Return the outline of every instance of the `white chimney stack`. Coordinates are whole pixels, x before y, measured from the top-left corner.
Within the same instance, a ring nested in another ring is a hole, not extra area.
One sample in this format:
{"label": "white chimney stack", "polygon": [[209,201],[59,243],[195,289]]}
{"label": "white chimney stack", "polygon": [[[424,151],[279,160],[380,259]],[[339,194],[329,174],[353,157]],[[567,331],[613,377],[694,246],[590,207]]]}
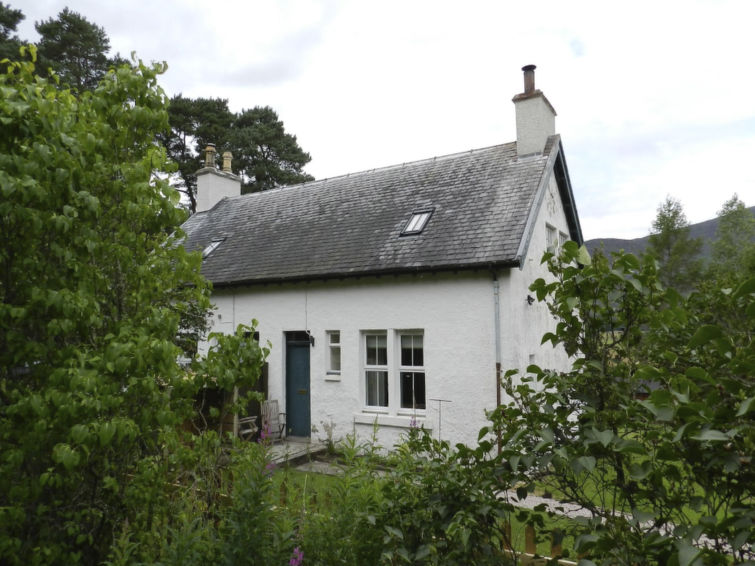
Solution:
{"label": "white chimney stack", "polygon": [[519,157],[543,152],[548,137],[555,134],[555,120],[556,112],[543,93],[535,88],[535,80],[534,73],[536,65],[528,65],[522,68],[524,75],[524,92],[516,95],[513,99],[515,105],[517,138],[517,153]]}
{"label": "white chimney stack", "polygon": [[231,168],[231,153],[226,151],[223,155],[223,168],[220,172],[215,165],[216,150],[214,144],[208,144],[205,152],[204,167],[196,172],[197,182],[196,209],[197,213],[211,209],[223,198],[241,195],[241,178],[233,174]]}

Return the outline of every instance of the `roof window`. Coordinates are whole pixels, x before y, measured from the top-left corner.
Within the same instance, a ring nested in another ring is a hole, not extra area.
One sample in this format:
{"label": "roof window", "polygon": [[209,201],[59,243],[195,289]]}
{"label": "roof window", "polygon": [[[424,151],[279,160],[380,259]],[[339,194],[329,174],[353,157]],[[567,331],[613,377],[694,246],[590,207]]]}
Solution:
{"label": "roof window", "polygon": [[202,253],[202,258],[204,259],[208,257],[214,250],[218,248],[221,243],[226,239],[222,238],[220,239],[214,239],[209,245],[205,247]]}
{"label": "roof window", "polygon": [[433,212],[433,209],[422,210],[413,212],[411,217],[403,229],[400,235],[414,235],[419,234],[423,231],[429,220]]}

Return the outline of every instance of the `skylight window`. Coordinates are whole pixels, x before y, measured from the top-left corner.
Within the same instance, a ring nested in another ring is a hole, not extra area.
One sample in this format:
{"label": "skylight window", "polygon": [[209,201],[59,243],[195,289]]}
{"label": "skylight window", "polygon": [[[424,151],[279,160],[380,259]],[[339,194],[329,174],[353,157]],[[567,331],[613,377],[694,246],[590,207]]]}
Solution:
{"label": "skylight window", "polygon": [[225,238],[216,239],[211,242],[207,247],[205,247],[202,253],[202,258],[204,259],[208,257],[214,250],[218,248]]}
{"label": "skylight window", "polygon": [[400,235],[414,235],[422,232],[427,224],[434,210],[430,209],[429,210],[415,211],[402,231]]}

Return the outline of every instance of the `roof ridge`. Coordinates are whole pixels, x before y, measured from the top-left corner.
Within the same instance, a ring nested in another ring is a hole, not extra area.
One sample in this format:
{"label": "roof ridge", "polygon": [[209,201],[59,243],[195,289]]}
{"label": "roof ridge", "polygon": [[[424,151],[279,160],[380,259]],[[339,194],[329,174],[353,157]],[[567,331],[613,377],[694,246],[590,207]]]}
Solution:
{"label": "roof ridge", "polygon": [[465,155],[469,155],[509,145],[513,145],[517,142],[506,142],[501,144],[496,144],[480,148],[476,148],[444,155],[425,158],[407,162],[353,172],[335,176],[289,185],[284,185],[271,189],[238,195],[225,198],[232,199],[260,194],[268,194],[297,187],[303,188],[325,184],[326,182],[339,180],[382,171],[388,171],[420,164],[445,160]]}

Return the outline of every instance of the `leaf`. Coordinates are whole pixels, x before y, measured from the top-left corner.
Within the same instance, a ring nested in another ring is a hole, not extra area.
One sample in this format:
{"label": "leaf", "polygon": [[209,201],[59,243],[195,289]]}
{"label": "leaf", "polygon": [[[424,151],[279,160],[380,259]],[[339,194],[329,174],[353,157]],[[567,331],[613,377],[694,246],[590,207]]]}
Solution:
{"label": "leaf", "polygon": [[577,256],[577,262],[584,266],[588,266],[592,264],[592,260],[590,256],[589,252],[586,246],[582,245],[579,249]]}
{"label": "leaf", "polygon": [[742,401],[736,414],[737,418],[743,416],[749,412],[753,407],[755,403],[755,397],[751,397]]}
{"label": "leaf", "polygon": [[596,429],[595,434],[597,439],[604,447],[608,447],[613,439],[614,435],[611,430],[597,431]]}
{"label": "leaf", "polygon": [[592,456],[583,456],[578,458],[572,462],[572,467],[576,473],[579,473],[584,470],[584,471],[591,472],[595,467],[596,463],[596,459]]}
{"label": "leaf", "polygon": [[734,298],[737,299],[743,296],[748,295],[755,293],[755,278],[751,278],[741,284],[737,289],[734,294]]}
{"label": "leaf", "polygon": [[383,528],[394,538],[396,538],[400,540],[403,540],[403,535],[402,531],[394,527],[387,525]]}
{"label": "leaf", "polygon": [[731,438],[725,433],[721,431],[713,429],[709,429],[700,432],[699,434],[692,437],[694,440],[705,441],[727,441]]}
{"label": "leaf", "polygon": [[705,344],[717,338],[723,337],[723,331],[718,326],[710,325],[703,325],[695,332],[688,345],[691,349]]}
{"label": "leaf", "polygon": [[430,555],[430,547],[424,544],[420,546],[415,554],[415,560],[421,560],[425,558]]}
{"label": "leaf", "polygon": [[676,544],[678,552],[678,562],[679,566],[688,566],[693,563],[700,553],[700,550],[696,548],[686,541],[678,541]]}
{"label": "leaf", "polygon": [[101,425],[99,432],[99,436],[100,446],[103,447],[109,445],[116,432],[117,428],[116,424],[112,422],[106,422]]}
{"label": "leaf", "polygon": [[57,444],[53,449],[53,461],[64,466],[66,470],[70,470],[79,464],[79,454],[66,444]]}

